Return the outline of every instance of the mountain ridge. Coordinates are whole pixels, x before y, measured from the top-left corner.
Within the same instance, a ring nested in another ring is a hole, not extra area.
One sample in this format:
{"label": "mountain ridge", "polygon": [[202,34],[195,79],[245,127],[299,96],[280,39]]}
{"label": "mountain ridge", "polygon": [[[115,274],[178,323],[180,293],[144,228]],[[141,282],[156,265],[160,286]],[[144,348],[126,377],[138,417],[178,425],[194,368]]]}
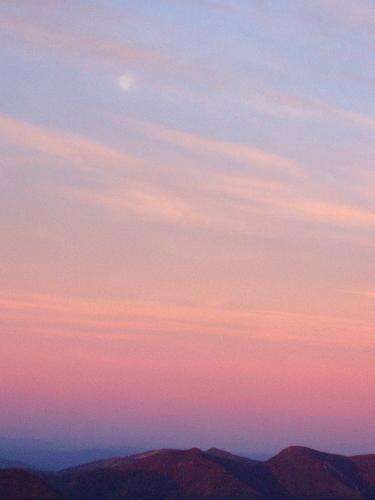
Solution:
{"label": "mountain ridge", "polygon": [[[375,500],[375,454],[348,456],[328,453],[301,446],[290,446],[266,461],[256,461],[216,448],[211,448],[205,451],[195,447],[186,450],[170,449],[158,449],[127,456],[96,461],[52,473],[22,471],[14,469],[0,470],[0,499],[2,483],[8,487],[6,500],[56,500],[201,500],[371,500]],[[30,496],[18,497],[19,492],[30,491]],[[16,490],[12,493],[9,489],[13,485]],[[38,496],[32,496],[35,490]],[[8,479],[13,476],[13,482]]]}

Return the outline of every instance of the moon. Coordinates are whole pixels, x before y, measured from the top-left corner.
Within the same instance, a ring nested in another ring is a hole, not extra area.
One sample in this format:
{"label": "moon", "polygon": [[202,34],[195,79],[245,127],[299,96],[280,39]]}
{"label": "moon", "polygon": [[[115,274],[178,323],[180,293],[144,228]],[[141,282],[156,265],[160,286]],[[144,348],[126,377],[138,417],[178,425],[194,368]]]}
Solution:
{"label": "moon", "polygon": [[123,73],[125,74],[121,75],[118,81],[118,82],[120,86],[123,90],[128,91],[132,88],[135,82],[134,79],[133,75],[132,75],[128,73]]}

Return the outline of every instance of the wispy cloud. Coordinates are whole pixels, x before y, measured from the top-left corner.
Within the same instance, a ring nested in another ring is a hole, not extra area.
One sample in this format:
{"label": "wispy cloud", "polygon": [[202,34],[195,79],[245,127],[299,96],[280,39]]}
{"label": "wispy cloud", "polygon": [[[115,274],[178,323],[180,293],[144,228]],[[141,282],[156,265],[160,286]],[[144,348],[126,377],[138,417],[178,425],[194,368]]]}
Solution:
{"label": "wispy cloud", "polygon": [[[265,230],[272,237],[281,237],[280,221],[292,225],[299,221],[345,229],[361,229],[372,232],[375,228],[375,210],[364,209],[354,205],[324,201],[317,198],[302,198],[295,190],[286,188],[272,192],[241,189],[230,187],[231,180],[229,175],[227,184],[223,179],[215,187],[214,182],[205,192],[204,188],[183,192],[169,190],[149,184],[127,183],[120,186],[104,186],[99,190],[80,188],[50,188],[55,195],[63,196],[71,201],[85,205],[94,204],[112,212],[117,216],[126,216],[131,215],[153,222],[185,227],[201,227],[222,232],[236,232],[246,234],[264,234]],[[305,231],[299,228],[295,236]],[[347,234],[346,239],[352,238]]]}
{"label": "wispy cloud", "polygon": [[[75,203],[97,205],[114,212],[118,216],[129,214],[146,220],[180,226],[203,227],[215,230],[252,234],[262,229],[265,219],[276,235],[278,221],[283,220],[291,223],[302,220],[317,224],[331,225],[337,227],[371,230],[375,229],[375,210],[350,202],[337,201],[317,195],[319,189],[301,173],[292,161],[245,145],[223,142],[143,122],[130,122],[138,132],[169,145],[183,148],[184,170],[179,169],[178,164],[171,164],[158,157],[154,161],[143,159],[84,137],[60,131],[54,131],[3,115],[0,119],[0,139],[5,143],[28,149],[47,159],[49,167],[74,168],[83,174],[95,171],[97,183],[96,187],[70,187],[62,185],[50,185],[47,189]],[[260,166],[260,170],[251,168],[248,173],[225,173],[212,168],[212,157],[229,162],[239,162],[250,167]],[[288,173],[285,179],[277,181],[264,175],[264,170],[269,174],[280,169]],[[206,157],[199,169],[194,168],[195,155]],[[22,157],[13,159],[29,166],[31,161]],[[159,175],[155,176],[155,167]]]}
{"label": "wispy cloud", "polygon": [[[0,139],[14,146],[24,147],[42,155],[45,155],[56,160],[62,160],[70,165],[85,171],[90,170],[103,170],[108,171],[109,168],[119,167],[123,165],[136,166],[142,163],[140,159],[95,141],[79,135],[65,132],[53,130],[4,115],[0,115]],[[50,163],[51,166],[56,165],[56,163]]]}
{"label": "wispy cloud", "polygon": [[142,133],[154,139],[160,140],[171,145],[181,147],[194,154],[201,154],[219,158],[223,158],[230,161],[244,163],[251,167],[255,167],[259,166],[265,168],[295,174],[300,171],[299,167],[294,161],[277,154],[241,144],[222,140],[205,137],[199,135],[165,127],[151,123],[136,121],[132,121],[131,126]]}
{"label": "wispy cloud", "polygon": [[76,203],[84,205],[95,205],[113,213],[117,217],[134,217],[159,224],[166,224],[178,227],[204,228],[212,231],[248,233],[255,231],[255,221],[251,230],[246,222],[236,214],[232,207],[227,206],[227,210],[212,200],[201,201],[198,191],[189,192],[185,194],[164,189],[154,185],[128,182],[120,186],[104,186],[99,190],[70,188],[72,187],[49,187],[48,191]]}
{"label": "wispy cloud", "polygon": [[2,30],[16,35],[28,43],[32,43],[40,45],[45,49],[61,51],[61,50],[68,51],[71,56],[90,56],[102,62],[129,63],[141,64],[147,67],[157,67],[158,69],[176,67],[177,63],[173,61],[168,57],[154,51],[135,46],[131,44],[102,37],[88,36],[81,35],[73,31],[69,32],[58,26],[53,28],[14,16],[8,15],[3,15],[0,19],[0,26]]}
{"label": "wispy cloud", "polygon": [[[144,335],[155,337],[173,335],[175,339],[187,337],[221,336],[282,343],[293,343],[309,346],[328,346],[365,348],[373,345],[372,324],[363,321],[336,316],[312,315],[290,311],[258,310],[249,311],[224,308],[196,307],[175,303],[137,300],[106,301],[74,299],[61,296],[41,295],[8,296],[3,294],[0,298],[1,324],[4,330],[18,330],[27,336],[48,334],[53,336],[74,333],[75,338],[99,339],[116,343],[129,336],[139,340]],[[356,333],[355,339],[352,332]]]}
{"label": "wispy cloud", "polygon": [[280,208],[284,209],[297,218],[330,224],[343,227],[350,227],[375,228],[375,210],[364,209],[354,205],[340,203],[328,202],[316,199],[298,199],[280,203]]}

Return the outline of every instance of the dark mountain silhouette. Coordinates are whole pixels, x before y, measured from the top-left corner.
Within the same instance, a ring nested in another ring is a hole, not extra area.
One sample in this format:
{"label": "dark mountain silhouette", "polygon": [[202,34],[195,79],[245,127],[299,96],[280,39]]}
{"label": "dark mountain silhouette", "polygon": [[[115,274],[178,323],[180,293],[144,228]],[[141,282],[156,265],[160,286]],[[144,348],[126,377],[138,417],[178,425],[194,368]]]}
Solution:
{"label": "dark mountain silhouette", "polygon": [[11,460],[0,458],[0,469],[30,469],[29,465],[22,462]]}
{"label": "dark mountain silhouette", "polygon": [[363,475],[352,458],[343,456],[325,453],[303,447],[291,447],[284,450],[276,456],[261,464],[263,473],[272,479],[279,490],[283,494],[283,498],[302,499],[352,499],[375,498],[375,491]]}
{"label": "dark mountain silhouette", "polygon": [[59,474],[60,488],[65,486],[65,491],[69,498],[86,500],[96,498],[101,500],[115,498],[146,499],[167,499],[171,500],[208,498],[213,499],[258,499],[262,498],[249,486],[227,471],[222,463],[237,463],[232,460],[217,459],[198,449],[194,448],[186,451],[176,450],[157,450],[122,459],[117,459],[99,462],[75,469],[70,469]]}
{"label": "dark mountain silhouette", "polygon": [[255,460],[251,458],[241,456],[233,454],[227,451],[216,448],[211,448],[205,451],[209,455],[217,457],[236,461],[241,462],[256,464],[259,460]]}
{"label": "dark mountain silhouette", "polygon": [[133,455],[97,461],[53,473],[34,473],[16,470],[0,470],[0,499],[31,499],[46,500],[53,499],[78,500],[233,500],[375,500],[375,455],[368,455],[349,457],[326,453],[303,447],[294,446],[284,450],[274,457],[263,462],[259,462],[214,448],[204,451],[194,448],[186,450],[161,449]]}
{"label": "dark mountain silhouette", "polygon": [[55,491],[56,490],[35,474],[24,470],[12,469],[8,469],[6,470],[0,470],[0,496],[1,500],[63,500],[62,494]]}

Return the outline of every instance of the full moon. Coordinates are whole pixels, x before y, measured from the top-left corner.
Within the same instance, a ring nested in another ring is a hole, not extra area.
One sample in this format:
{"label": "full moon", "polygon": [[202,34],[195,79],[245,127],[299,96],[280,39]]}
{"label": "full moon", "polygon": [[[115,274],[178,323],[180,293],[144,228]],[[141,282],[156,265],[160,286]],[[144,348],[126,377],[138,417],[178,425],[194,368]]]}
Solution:
{"label": "full moon", "polygon": [[134,79],[132,75],[128,74],[124,74],[120,76],[119,80],[119,84],[122,89],[126,91],[130,90],[130,89],[134,84]]}

